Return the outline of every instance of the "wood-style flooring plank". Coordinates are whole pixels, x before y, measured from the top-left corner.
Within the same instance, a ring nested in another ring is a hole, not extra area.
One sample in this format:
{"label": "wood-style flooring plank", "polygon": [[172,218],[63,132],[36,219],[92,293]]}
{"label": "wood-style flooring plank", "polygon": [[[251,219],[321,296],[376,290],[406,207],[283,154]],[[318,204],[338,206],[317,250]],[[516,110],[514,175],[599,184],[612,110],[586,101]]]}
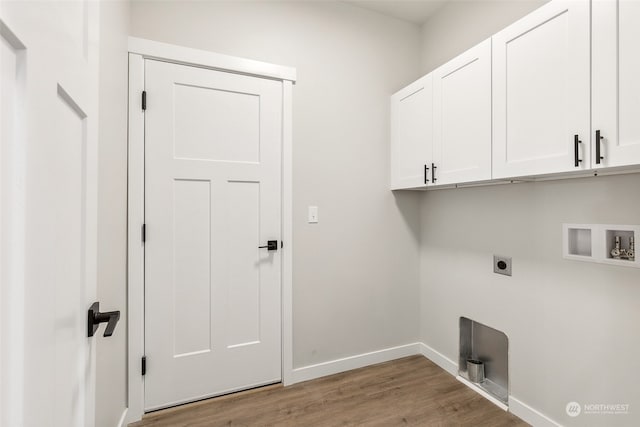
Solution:
{"label": "wood-style flooring plank", "polygon": [[297,384],[288,387],[272,386],[211,399],[148,414],[140,422],[132,423],[129,427],[168,427],[265,426],[303,427],[366,426],[379,427],[400,426],[478,426],[495,427],[528,426],[525,422],[511,414],[500,409],[461,383],[429,360],[421,356],[413,356]]}

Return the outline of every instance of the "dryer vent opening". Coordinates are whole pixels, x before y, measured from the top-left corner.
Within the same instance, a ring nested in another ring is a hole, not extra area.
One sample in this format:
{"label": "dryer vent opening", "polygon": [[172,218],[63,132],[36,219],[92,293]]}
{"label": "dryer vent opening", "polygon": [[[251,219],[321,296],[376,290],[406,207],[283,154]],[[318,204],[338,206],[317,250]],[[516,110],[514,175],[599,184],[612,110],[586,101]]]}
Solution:
{"label": "dryer vent opening", "polygon": [[[470,381],[503,403],[508,405],[508,338],[505,333],[467,318],[460,317],[460,339],[458,368],[460,376]],[[478,367],[483,366],[483,372],[479,374]],[[471,365],[472,371],[468,370]]]}

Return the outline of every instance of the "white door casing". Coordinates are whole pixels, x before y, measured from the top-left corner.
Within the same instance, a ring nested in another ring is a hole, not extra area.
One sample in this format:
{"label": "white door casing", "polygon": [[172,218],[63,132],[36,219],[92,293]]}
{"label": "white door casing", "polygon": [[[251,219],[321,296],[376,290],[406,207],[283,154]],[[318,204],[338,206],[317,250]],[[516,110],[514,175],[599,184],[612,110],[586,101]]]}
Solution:
{"label": "white door casing", "polygon": [[66,2],[0,2],[0,35],[2,46],[2,153],[3,163],[2,174],[2,266],[1,313],[2,381],[1,422],[6,426],[37,425],[90,427],[94,425],[95,338],[87,338],[87,310],[95,298],[96,290],[98,40],[99,6],[93,2],[70,1]]}
{"label": "white door casing", "polygon": [[391,189],[416,188],[425,187],[430,180],[429,170],[432,160],[433,123],[432,106],[433,96],[432,75],[428,74],[391,96],[391,142],[390,146],[391,172]]}
{"label": "white door casing", "polygon": [[151,60],[145,60],[145,86],[148,102],[145,114],[145,218],[147,239],[145,245],[145,350],[148,370],[145,379],[145,408],[149,410],[257,386],[281,381],[281,251],[257,247],[275,239],[280,250],[281,225],[282,82],[273,80]]}
{"label": "white door casing", "polygon": [[434,155],[436,184],[451,184],[487,180],[491,179],[491,40],[488,39],[440,67],[433,72],[434,102]]}
{"label": "white door casing", "polygon": [[[593,57],[592,66],[592,119],[593,157],[592,168],[622,166],[640,163],[640,77],[640,28],[638,24],[640,17],[640,2],[634,1],[606,0],[597,0],[592,3],[592,53]],[[600,149],[601,160],[594,154]],[[602,139],[596,140],[598,130]]]}
{"label": "white door casing", "polygon": [[[564,172],[587,169],[590,165],[590,4],[586,1],[563,1],[555,0],[544,5],[492,37],[493,49],[493,178],[502,178]],[[578,149],[581,162],[574,167],[574,134],[581,142]]]}

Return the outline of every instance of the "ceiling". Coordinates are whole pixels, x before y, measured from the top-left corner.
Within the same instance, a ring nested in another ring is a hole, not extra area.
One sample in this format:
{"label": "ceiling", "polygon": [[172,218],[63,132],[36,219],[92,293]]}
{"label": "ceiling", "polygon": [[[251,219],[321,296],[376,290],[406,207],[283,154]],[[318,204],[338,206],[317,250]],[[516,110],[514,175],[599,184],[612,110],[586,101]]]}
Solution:
{"label": "ceiling", "polygon": [[345,0],[345,2],[356,6],[410,22],[421,25],[445,3],[450,0],[357,0]]}

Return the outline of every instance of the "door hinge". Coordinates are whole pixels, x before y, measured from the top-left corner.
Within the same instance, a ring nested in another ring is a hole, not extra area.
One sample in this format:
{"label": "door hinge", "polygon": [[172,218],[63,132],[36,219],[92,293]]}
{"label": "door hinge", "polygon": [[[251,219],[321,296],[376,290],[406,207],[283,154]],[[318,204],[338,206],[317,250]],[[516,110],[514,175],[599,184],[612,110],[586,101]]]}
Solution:
{"label": "door hinge", "polygon": [[146,110],[146,103],[147,105],[146,98],[146,91],[142,91],[142,100],[141,102],[142,110]]}
{"label": "door hinge", "polygon": [[146,356],[143,356],[141,360],[141,370],[143,377],[146,373]]}
{"label": "door hinge", "polygon": [[143,243],[146,242],[146,224],[142,224],[141,231],[141,239]]}

